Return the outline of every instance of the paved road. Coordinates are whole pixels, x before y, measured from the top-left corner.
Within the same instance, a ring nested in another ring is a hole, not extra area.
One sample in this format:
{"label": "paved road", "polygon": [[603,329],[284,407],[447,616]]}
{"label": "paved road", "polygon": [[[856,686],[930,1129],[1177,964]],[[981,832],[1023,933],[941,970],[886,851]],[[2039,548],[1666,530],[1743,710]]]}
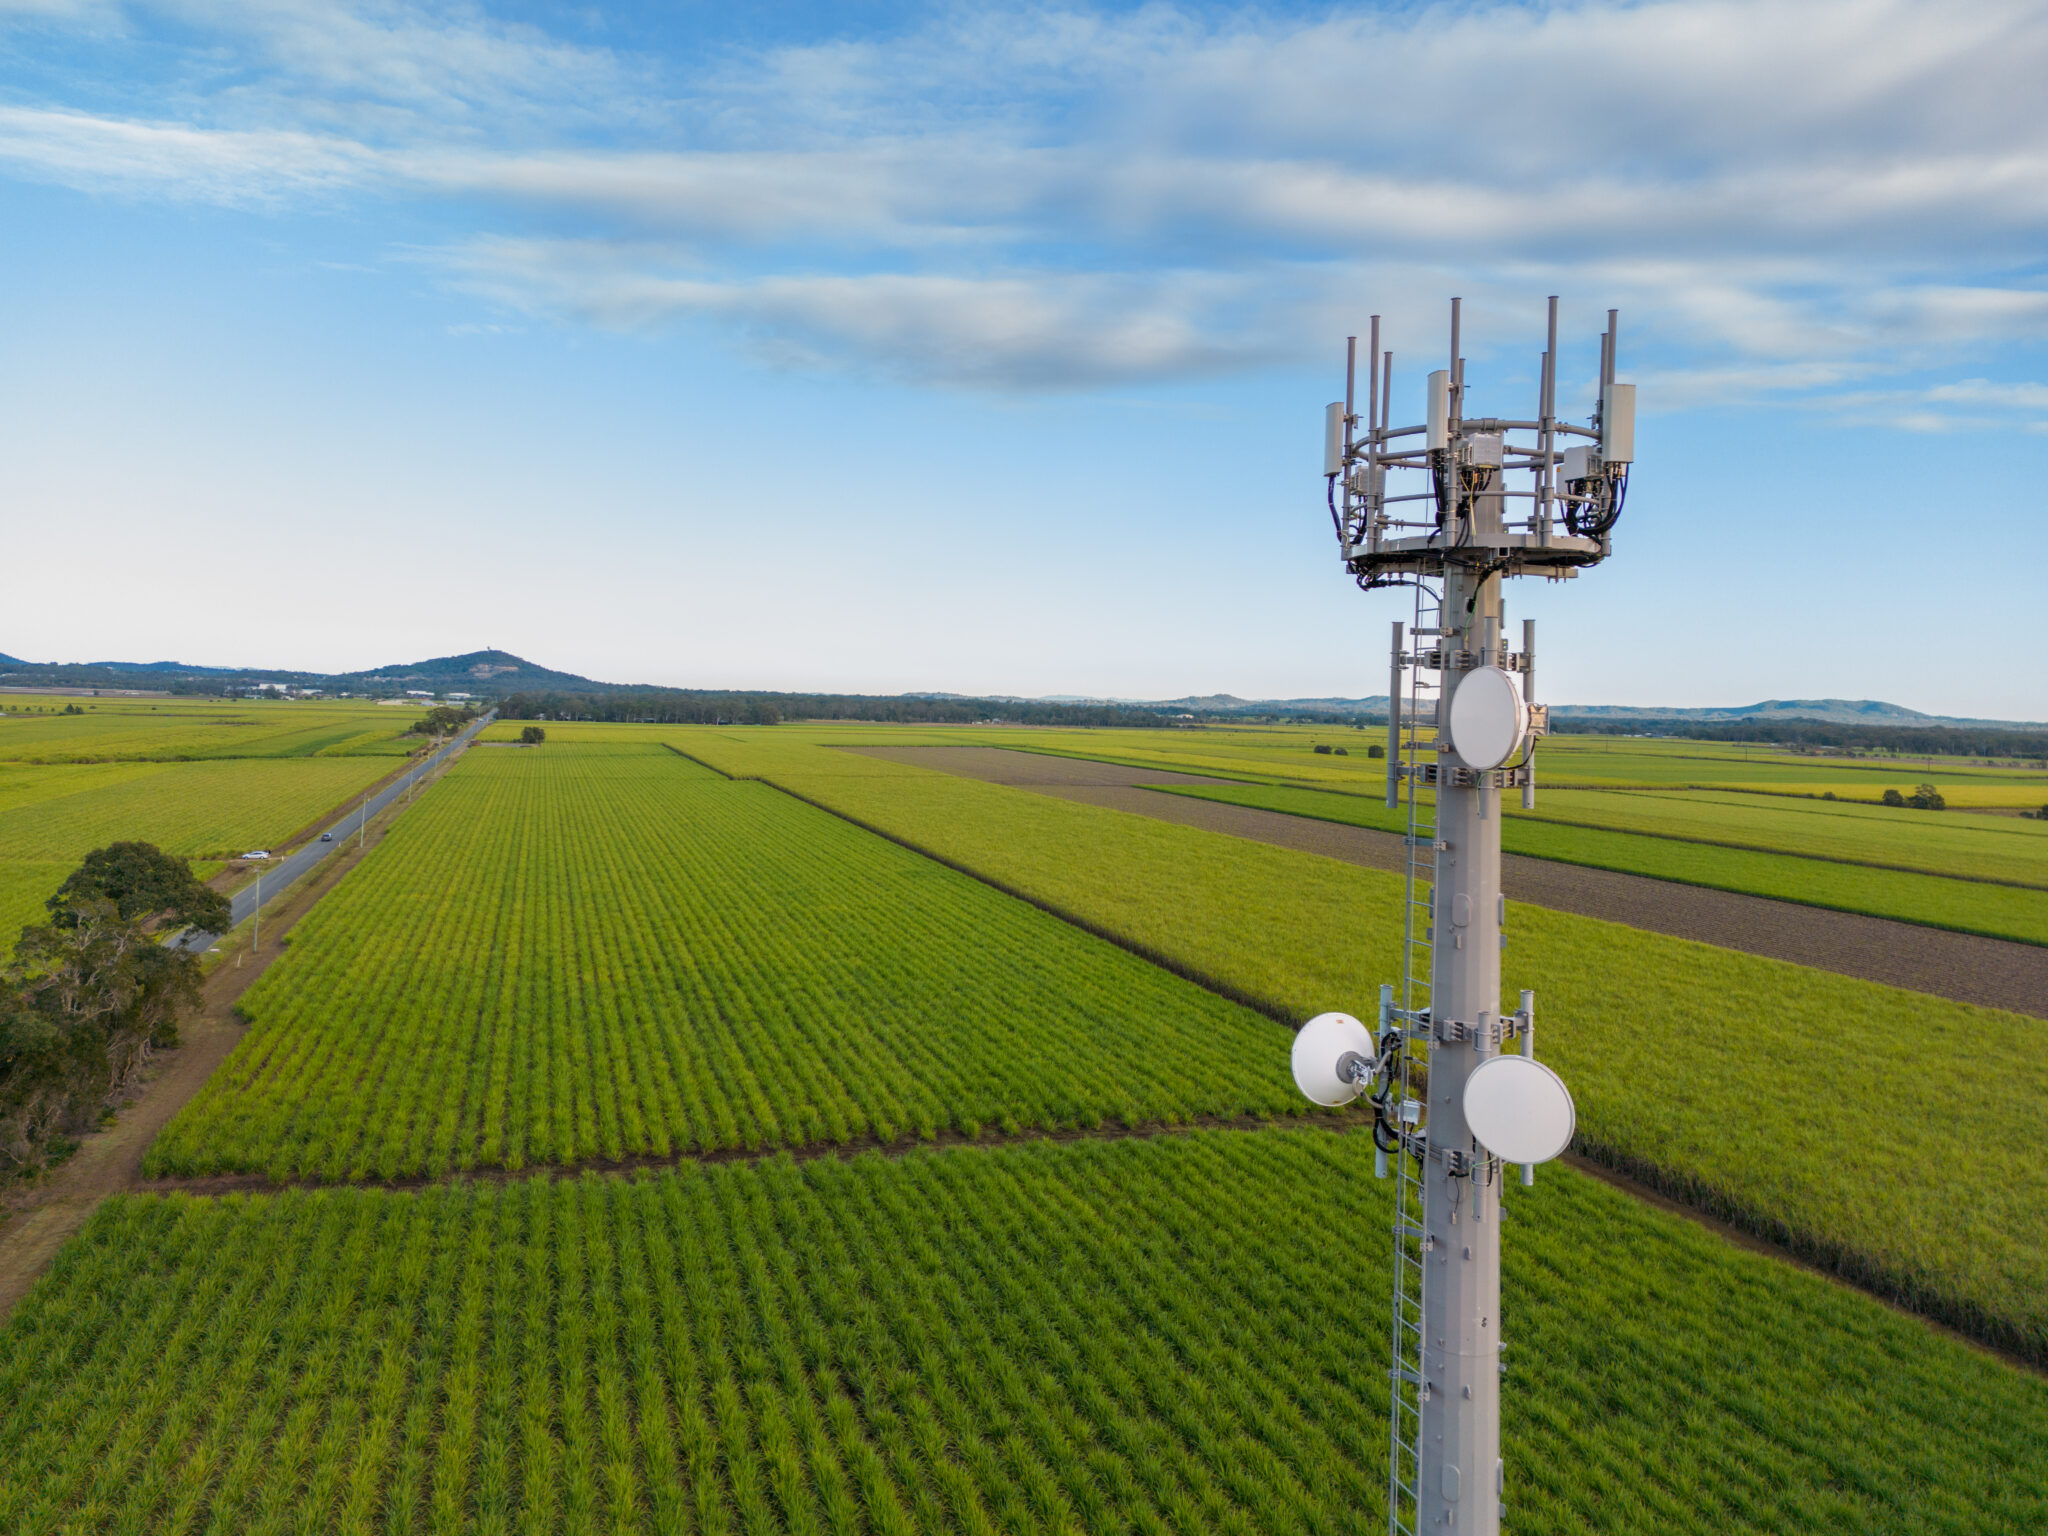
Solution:
{"label": "paved road", "polygon": [[[487,713],[421,763],[368,798],[366,810],[362,801],[321,831],[333,833],[333,841],[323,843],[317,835],[288,857],[268,862],[259,877],[235,892],[231,899],[231,927],[249,919],[257,910],[259,889],[264,907],[281,897],[322,861],[346,845],[346,834],[357,830],[362,820],[375,816],[407,790],[408,784],[432,770],[495,718]],[[217,934],[187,932],[176,942],[187,950],[204,951],[219,939]]]}
{"label": "paved road", "polygon": [[[1508,898],[1975,1004],[2048,1018],[2048,948],[1511,854],[1502,859],[1503,882]],[[1154,791],[1145,785],[1223,782],[1168,770],[1139,769],[1002,748],[921,746],[849,748],[865,755],[912,764],[1402,873],[1406,847],[1396,834]]]}

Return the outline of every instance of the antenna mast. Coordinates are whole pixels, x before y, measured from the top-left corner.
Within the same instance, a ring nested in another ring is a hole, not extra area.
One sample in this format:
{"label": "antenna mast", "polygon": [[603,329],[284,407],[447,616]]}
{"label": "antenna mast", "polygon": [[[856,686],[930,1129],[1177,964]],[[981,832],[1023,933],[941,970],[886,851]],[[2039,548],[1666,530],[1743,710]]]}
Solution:
{"label": "antenna mast", "polygon": [[1547,729],[1547,709],[1534,703],[1535,625],[1524,620],[1520,653],[1508,649],[1501,579],[1531,573],[1564,580],[1608,557],[1633,458],[1634,386],[1615,381],[1618,312],[1609,310],[1592,425],[1567,424],[1556,415],[1557,299],[1552,297],[1532,419],[1468,415],[1460,300],[1452,299],[1449,365],[1426,376],[1426,421],[1391,429],[1392,356],[1380,350],[1380,316],[1370,321],[1365,418],[1355,415],[1356,338],[1347,357],[1347,399],[1326,411],[1324,470],[1342,563],[1364,591],[1405,584],[1415,592],[1411,624],[1393,624],[1387,803],[1409,809],[1404,980],[1382,986],[1376,1031],[1345,1014],[1321,1014],[1296,1035],[1294,1075],[1307,1096],[1326,1105],[1366,1095],[1374,1106],[1379,1175],[1396,1177],[1388,1530],[1398,1536],[1445,1530],[1495,1536],[1507,1512],[1505,1474],[1499,1451],[1501,1202],[1507,1163],[1520,1163],[1523,1183],[1569,1143],[1575,1112],[1563,1082],[1534,1059],[1534,993],[1522,992],[1518,1011],[1502,1012],[1500,823],[1508,790],[1533,808],[1535,742]]}

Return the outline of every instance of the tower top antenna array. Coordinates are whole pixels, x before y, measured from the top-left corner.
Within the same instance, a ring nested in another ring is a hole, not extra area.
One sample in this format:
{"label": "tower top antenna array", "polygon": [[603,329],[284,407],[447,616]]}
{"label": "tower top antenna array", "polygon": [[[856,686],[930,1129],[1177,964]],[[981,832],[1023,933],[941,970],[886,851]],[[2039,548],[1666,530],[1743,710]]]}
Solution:
{"label": "tower top antenna array", "polygon": [[1459,563],[1510,576],[1536,571],[1560,579],[1608,557],[1611,530],[1623,507],[1634,448],[1635,386],[1615,380],[1619,312],[1610,309],[1603,335],[1596,404],[1590,426],[1561,421],[1556,414],[1557,298],[1550,298],[1535,414],[1525,419],[1468,415],[1460,299],[1451,300],[1449,365],[1427,375],[1425,422],[1396,428],[1389,424],[1395,360],[1380,347],[1380,316],[1372,316],[1367,350],[1365,415],[1357,415],[1357,337],[1348,347],[1346,400],[1326,408],[1324,473],[1343,562],[1366,590],[1444,573]]}
{"label": "tower top antenna array", "polygon": [[1357,412],[1357,337],[1348,344],[1346,398],[1326,410],[1323,472],[1343,565],[1361,588],[1412,587],[1412,625],[1393,622],[1386,803],[1407,808],[1407,895],[1401,982],[1382,985],[1376,1030],[1347,1014],[1322,1014],[1297,1033],[1292,1064],[1301,1091],[1321,1105],[1370,1100],[1379,1175],[1395,1177],[1388,1530],[1398,1536],[1440,1531],[1496,1536],[1509,1509],[1507,1476],[1499,1455],[1501,1202],[1507,1162],[1520,1163],[1523,1183],[1570,1142],[1576,1115],[1567,1086],[1534,1058],[1535,996],[1526,990],[1512,1013],[1500,1001],[1500,967],[1506,909],[1499,870],[1502,793],[1513,789],[1533,809],[1535,745],[1548,720],[1534,700],[1535,624],[1524,620],[1520,652],[1508,647],[1500,581],[1529,572],[1564,579],[1608,557],[1634,454],[1634,386],[1616,381],[1618,312],[1609,310],[1590,426],[1557,417],[1557,298],[1551,298],[1534,415],[1487,418],[1468,412],[1459,300],[1451,301],[1449,365],[1427,375],[1425,422],[1396,428],[1389,421],[1394,359],[1380,349],[1380,317],[1370,321],[1363,417]]}

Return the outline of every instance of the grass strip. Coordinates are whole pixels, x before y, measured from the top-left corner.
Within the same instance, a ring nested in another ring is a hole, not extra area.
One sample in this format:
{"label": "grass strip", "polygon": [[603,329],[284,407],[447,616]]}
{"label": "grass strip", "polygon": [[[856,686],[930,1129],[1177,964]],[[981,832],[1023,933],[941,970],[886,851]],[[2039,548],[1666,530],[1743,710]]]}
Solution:
{"label": "grass strip", "polygon": [[[2048,943],[2048,891],[1716,845],[1672,837],[1616,831],[1510,814],[1501,819],[1504,852],[2039,945]],[[1356,795],[1306,789],[1243,785],[1154,785],[1158,792],[1391,832],[1405,831],[1406,815]]]}

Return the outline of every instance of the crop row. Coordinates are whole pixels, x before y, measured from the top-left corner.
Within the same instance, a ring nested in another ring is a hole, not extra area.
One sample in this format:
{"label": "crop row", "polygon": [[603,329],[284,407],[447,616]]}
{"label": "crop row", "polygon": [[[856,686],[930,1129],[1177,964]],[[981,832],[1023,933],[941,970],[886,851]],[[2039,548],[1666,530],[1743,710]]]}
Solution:
{"label": "crop row", "polygon": [[[1578,916],[1510,903],[1502,987],[1537,990],[1541,1052],[1565,1075],[1578,1101],[1581,1146],[1673,1192],[1782,1241],[1864,1283],[2042,1360],[2048,1353],[2048,1108],[2048,1061],[2039,1049],[2040,1022]],[[1275,1010],[1302,1018],[1331,1007],[1369,1010],[1382,983],[1399,977],[1402,885],[1395,876],[1277,847],[819,747],[787,729],[776,734],[675,730],[668,735],[715,766],[772,780]],[[1999,1147],[1994,1175],[1963,1149]]]}
{"label": "crop row", "polygon": [[[1786,853],[1760,851],[1509,814],[1502,819],[1502,845],[1505,852],[2036,944],[2048,944],[2048,892],[1895,869],[1872,868]],[[1405,814],[1362,796],[1283,786],[1194,784],[1156,786],[1161,792],[1388,831],[1405,830]],[[1600,795],[1601,800],[1640,801],[1652,796]],[[1998,818],[2029,829],[2043,824]],[[1569,792],[1588,799],[1599,792]]]}
{"label": "crop row", "polygon": [[[332,1189],[249,1198],[121,1197],[107,1204],[0,1332],[0,1526],[10,1531],[665,1532],[1337,1532],[1383,1523],[1387,1201],[1364,1136],[1279,1129],[714,1167],[648,1177],[445,1187],[416,1193]],[[1742,1250],[1582,1177],[1556,1169],[1512,1203],[1505,1282],[1507,1522],[1515,1532],[2011,1532],[2034,1531],[2048,1514],[2048,1386],[1841,1288]]]}
{"label": "crop row", "polygon": [[1283,1028],[997,892],[757,783],[729,783],[662,749],[551,745],[539,751],[477,748],[400,821],[377,852],[294,931],[290,950],[243,1000],[253,1029],[148,1155],[153,1173],[264,1172],[276,1178],[343,1179],[833,1141],[1179,1119],[1196,1114],[1295,1113]]}

